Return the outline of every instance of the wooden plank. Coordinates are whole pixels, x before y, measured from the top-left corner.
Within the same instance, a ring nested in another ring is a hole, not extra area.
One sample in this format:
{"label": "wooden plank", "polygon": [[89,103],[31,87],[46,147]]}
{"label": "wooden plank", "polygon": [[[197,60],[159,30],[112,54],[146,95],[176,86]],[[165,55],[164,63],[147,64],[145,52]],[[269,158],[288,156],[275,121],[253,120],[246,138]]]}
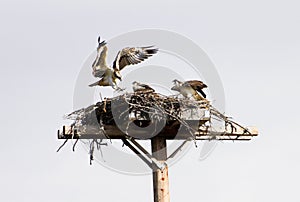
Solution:
{"label": "wooden plank", "polygon": [[196,140],[201,140],[205,141],[203,140],[212,141],[248,141],[252,139],[250,138],[223,138],[219,137],[215,138],[208,137],[210,138],[197,138],[196,136]]}
{"label": "wooden plank", "polygon": [[[58,131],[58,139],[115,139],[119,139],[126,138],[126,134],[122,131],[115,125],[105,125],[102,130],[100,127],[89,130],[79,133],[79,129],[73,130],[68,126],[64,126],[62,132]],[[195,139],[200,140],[209,140],[213,139],[222,140],[230,140],[234,139],[239,140],[245,140],[242,138],[246,138],[246,140],[250,140],[252,136],[257,136],[258,134],[257,128],[253,127],[247,127],[249,133],[244,131],[242,128],[238,128],[237,131],[232,132],[227,129],[227,131],[222,131],[218,132],[214,131],[210,132],[199,132],[195,133]],[[189,131],[178,123],[175,122],[165,127],[156,135],[159,137],[163,137],[169,140],[175,139],[182,140],[187,139],[192,137],[191,131]],[[150,139],[146,137],[148,131],[141,128],[140,132],[139,130],[130,131],[127,133],[133,137],[143,137],[138,139]],[[189,121],[188,124],[196,129],[197,127],[197,121]],[[103,129],[105,132],[104,134]],[[131,134],[134,133],[134,135]]]}

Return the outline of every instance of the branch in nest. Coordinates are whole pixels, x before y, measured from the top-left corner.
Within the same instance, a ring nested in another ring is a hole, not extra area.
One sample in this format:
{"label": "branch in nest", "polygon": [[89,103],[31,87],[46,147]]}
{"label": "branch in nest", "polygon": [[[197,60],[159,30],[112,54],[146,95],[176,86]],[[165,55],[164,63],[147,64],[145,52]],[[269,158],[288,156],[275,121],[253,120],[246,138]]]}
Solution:
{"label": "branch in nest", "polygon": [[56,152],[59,152],[62,147],[66,144],[69,139],[66,139],[63,143],[57,150]]}

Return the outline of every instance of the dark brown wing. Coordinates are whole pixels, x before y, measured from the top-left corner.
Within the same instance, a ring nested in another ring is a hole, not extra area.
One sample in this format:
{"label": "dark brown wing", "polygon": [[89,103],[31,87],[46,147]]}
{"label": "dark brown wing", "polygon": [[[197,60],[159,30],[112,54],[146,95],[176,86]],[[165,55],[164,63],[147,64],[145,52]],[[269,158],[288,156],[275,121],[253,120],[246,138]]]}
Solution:
{"label": "dark brown wing", "polygon": [[154,46],[150,46],[148,47],[136,47],[128,48],[130,47],[125,48],[118,52],[117,56],[113,64],[113,68],[119,70],[121,70],[128,65],[132,65],[137,64],[147,59],[158,52],[158,49],[153,47]]}
{"label": "dark brown wing", "polygon": [[202,89],[204,88],[208,88],[206,87],[208,86],[201,81],[195,80],[192,80],[184,82],[183,86],[190,86],[195,90],[201,94],[204,98],[206,98],[206,94],[204,93]]}
{"label": "dark brown wing", "polygon": [[154,92],[155,90],[153,88],[148,85],[144,84],[138,84],[146,90],[150,90]]}

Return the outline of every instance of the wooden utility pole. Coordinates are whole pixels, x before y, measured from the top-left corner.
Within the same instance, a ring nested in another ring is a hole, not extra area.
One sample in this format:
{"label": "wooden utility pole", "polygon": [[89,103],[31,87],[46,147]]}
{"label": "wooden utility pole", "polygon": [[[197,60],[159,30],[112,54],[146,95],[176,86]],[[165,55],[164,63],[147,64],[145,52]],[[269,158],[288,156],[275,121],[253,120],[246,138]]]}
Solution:
{"label": "wooden utility pole", "polygon": [[[65,141],[59,149],[64,146],[68,139],[119,139],[123,140],[124,144],[127,146],[151,168],[153,172],[153,182],[154,202],[170,202],[169,184],[168,167],[166,160],[175,156],[185,143],[189,142],[189,138],[190,134],[181,132],[182,133],[176,134],[179,132],[175,128],[173,123],[171,128],[165,127],[160,134],[156,136],[151,138],[151,143],[152,155],[148,153],[146,149],[136,142],[134,138],[128,138],[117,126],[111,125],[106,125],[104,128],[107,135],[100,134],[84,132],[79,135],[77,130],[69,126],[63,126],[62,131],[58,130],[58,139],[65,139]],[[206,134],[196,133],[196,140],[211,140],[212,137],[217,140],[228,141],[249,141],[253,136],[257,136],[259,131],[254,127],[247,127],[247,131],[246,129],[240,127],[233,131],[226,130],[222,132],[208,133]],[[185,140],[180,147],[179,147],[172,153],[167,156],[167,139],[172,140]]]}
{"label": "wooden utility pole", "polygon": [[[168,166],[166,165],[161,169],[157,168],[158,167],[154,164],[152,168],[153,172],[153,186],[154,198],[154,202],[170,202],[169,185],[168,170]],[[152,156],[158,160],[162,165],[167,163],[166,162],[167,158],[167,147],[166,138],[157,136],[151,139]]]}

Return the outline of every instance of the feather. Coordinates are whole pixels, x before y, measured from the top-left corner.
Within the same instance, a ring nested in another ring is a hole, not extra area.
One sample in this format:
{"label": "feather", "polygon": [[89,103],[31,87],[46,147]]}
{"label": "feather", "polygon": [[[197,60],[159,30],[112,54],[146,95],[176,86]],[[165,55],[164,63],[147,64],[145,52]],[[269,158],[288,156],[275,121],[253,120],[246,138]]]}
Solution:
{"label": "feather", "polygon": [[147,59],[158,52],[158,49],[153,47],[154,46],[149,46],[147,47],[133,47],[129,48],[129,47],[123,49],[118,53],[116,58],[113,64],[114,64],[113,67],[115,69],[121,70],[127,66],[137,64]]}

